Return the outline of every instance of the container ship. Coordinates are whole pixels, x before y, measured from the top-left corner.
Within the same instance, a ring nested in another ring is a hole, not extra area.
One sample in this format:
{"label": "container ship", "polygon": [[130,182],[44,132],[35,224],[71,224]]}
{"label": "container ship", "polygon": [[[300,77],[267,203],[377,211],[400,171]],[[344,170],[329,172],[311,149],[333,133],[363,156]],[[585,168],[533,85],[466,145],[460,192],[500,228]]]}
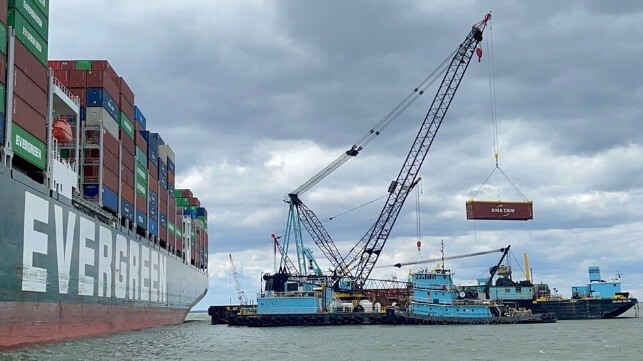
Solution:
{"label": "container ship", "polygon": [[189,189],[175,189],[176,158],[171,146],[165,143],[160,134],[150,131],[148,122],[125,79],[105,60],[49,60],[47,52],[49,0],[0,0],[0,196],[0,301],[0,349],[181,323],[189,311],[208,291],[208,250],[207,211]]}

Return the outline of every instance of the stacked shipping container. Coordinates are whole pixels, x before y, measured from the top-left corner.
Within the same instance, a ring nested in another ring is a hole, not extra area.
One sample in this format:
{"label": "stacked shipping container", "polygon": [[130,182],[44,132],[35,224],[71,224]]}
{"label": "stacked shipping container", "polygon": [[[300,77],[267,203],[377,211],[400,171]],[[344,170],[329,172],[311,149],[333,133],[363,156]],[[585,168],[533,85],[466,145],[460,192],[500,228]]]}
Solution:
{"label": "stacked shipping container", "polygon": [[[153,240],[196,266],[205,268],[207,263],[207,211],[201,207],[199,200],[188,190],[187,207],[177,207],[177,200],[184,201],[183,192],[178,192],[180,198],[175,198],[175,155],[171,147],[165,143],[160,135],[147,130],[147,119],[135,102],[134,94],[123,77],[119,76],[110,64],[103,60],[61,60],[48,62],[56,77],[73,93],[81,99],[81,126],[84,137],[82,153],[83,158],[82,179],[85,198],[95,202],[102,200],[102,208],[121,216],[124,225],[126,219],[141,234],[147,235]],[[190,245],[183,243],[184,235],[189,235]],[[66,150],[63,155],[73,158],[73,152]]]}
{"label": "stacked shipping container", "polygon": [[[46,165],[47,121],[47,92],[48,82],[47,78],[48,36],[48,1],[42,0],[10,0],[0,2],[0,56],[0,111],[2,115],[2,123],[0,136],[4,141],[5,128],[4,120],[7,115],[5,99],[9,98],[12,103],[12,120],[11,139],[6,139],[14,144],[13,151],[16,156],[15,165],[19,168],[31,170],[44,170]],[[14,29],[15,33],[14,50],[14,67],[13,74],[6,74],[8,43],[8,26]],[[13,81],[14,89],[13,94],[5,94],[7,80]]]}

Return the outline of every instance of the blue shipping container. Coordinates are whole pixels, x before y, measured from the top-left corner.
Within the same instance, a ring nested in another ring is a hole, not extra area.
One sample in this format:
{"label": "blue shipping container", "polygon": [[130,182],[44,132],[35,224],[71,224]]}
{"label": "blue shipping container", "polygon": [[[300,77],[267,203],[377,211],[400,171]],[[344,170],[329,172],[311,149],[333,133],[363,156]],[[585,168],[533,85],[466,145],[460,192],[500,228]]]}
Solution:
{"label": "blue shipping container", "polygon": [[163,145],[165,144],[160,134],[156,133],[151,133],[151,137],[156,141],[157,146],[159,145]]}
{"label": "blue shipping container", "polygon": [[162,189],[167,190],[168,188],[167,181],[166,177],[161,176],[160,178],[159,176],[159,183]]}
{"label": "blue shipping container", "polygon": [[136,225],[144,229],[147,229],[147,218],[145,214],[139,210],[137,208],[135,212],[136,216]]}
{"label": "blue shipping container", "polygon": [[84,184],[83,187],[83,194],[88,197],[94,197],[98,196],[99,192],[99,188],[98,184]]}
{"label": "blue shipping container", "polygon": [[150,203],[148,210],[149,219],[158,220],[158,207],[156,206],[152,206]]}
{"label": "blue shipping container", "polygon": [[191,219],[195,219],[196,217],[196,210],[194,209],[189,208],[185,208],[184,210],[183,208],[183,215],[186,216],[190,217]]}
{"label": "blue shipping container", "polygon": [[149,219],[149,233],[154,235],[157,236],[158,236],[158,226],[157,222],[151,219]]}
{"label": "blue shipping container", "polygon": [[161,176],[163,173],[166,177],[167,179],[167,167],[165,162],[166,161],[160,158],[158,160],[158,177],[162,177]]}
{"label": "blue shipping container", "polygon": [[173,162],[168,158],[167,161],[167,168],[169,173],[174,174],[175,174],[175,166]]}
{"label": "blue shipping container", "polygon": [[118,196],[115,192],[103,185],[102,190],[102,199],[103,207],[107,208],[115,212],[118,212]]}
{"label": "blue shipping container", "polygon": [[151,205],[158,206],[158,193],[151,190],[150,189],[148,193],[149,199],[149,204]]}
{"label": "blue shipping container", "polygon": [[134,117],[137,123],[144,129],[146,129],[146,118],[139,108],[136,106],[134,106]]}
{"label": "blue shipping container", "polygon": [[86,107],[82,106],[81,108],[80,106],[80,112],[79,117],[80,115],[80,120],[82,121],[86,120]]}
{"label": "blue shipping container", "polygon": [[199,217],[206,217],[207,219],[207,209],[203,207],[198,207],[200,208],[197,208],[196,216]]}
{"label": "blue shipping container", "polygon": [[121,198],[121,212],[122,216],[128,219],[132,222],[134,222],[134,207],[132,204]]}
{"label": "blue shipping container", "polygon": [[168,191],[169,195],[171,198],[175,198],[175,186],[172,184],[168,184]]}
{"label": "blue shipping container", "polygon": [[161,213],[159,217],[159,225],[164,228],[167,228],[167,219],[166,215],[165,215]]}
{"label": "blue shipping container", "polygon": [[88,107],[101,106],[106,109],[109,114],[117,121],[119,121],[120,111],[118,104],[114,101],[110,95],[102,88],[87,88],[87,95],[86,104]]}

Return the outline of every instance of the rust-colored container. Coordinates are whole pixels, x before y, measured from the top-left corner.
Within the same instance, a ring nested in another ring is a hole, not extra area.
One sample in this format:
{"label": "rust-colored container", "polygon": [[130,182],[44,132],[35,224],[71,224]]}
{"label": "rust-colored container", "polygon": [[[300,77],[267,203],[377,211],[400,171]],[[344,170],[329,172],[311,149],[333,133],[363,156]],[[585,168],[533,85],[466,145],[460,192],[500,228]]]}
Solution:
{"label": "rust-colored container", "polygon": [[[114,82],[116,82],[118,78],[118,76],[116,72],[113,68],[109,63],[108,61],[104,60],[92,60],[92,70],[99,70],[106,71],[108,74],[109,78],[114,80]],[[113,98],[116,99],[116,97]]]}
{"label": "rust-colored container", "polygon": [[119,145],[118,141],[110,132],[106,131],[104,132],[103,133],[103,149],[104,149],[117,157],[118,155]]}
{"label": "rust-colored container", "polygon": [[159,200],[166,203],[167,204],[169,199],[168,192],[168,190],[161,188],[159,194]]}
{"label": "rust-colored container", "polygon": [[152,178],[151,173],[148,177],[149,189],[157,193],[158,187],[158,180],[157,180],[154,178]]}
{"label": "rust-colored container", "polygon": [[68,88],[69,91],[74,95],[78,97],[79,97],[81,107],[82,106],[86,106],[86,89],[84,88]]}
{"label": "rust-colored container", "polygon": [[490,220],[528,220],[533,219],[533,202],[514,202],[492,201],[466,201],[466,207],[467,219]]}
{"label": "rust-colored container", "polygon": [[61,60],[49,60],[48,63],[48,68],[50,68],[54,70],[74,70],[75,68],[75,61]]}
{"label": "rust-colored container", "polygon": [[189,200],[189,205],[191,206],[195,206],[200,207],[200,202],[198,198],[196,197],[191,197]]}
{"label": "rust-colored container", "polygon": [[120,128],[119,131],[119,138],[124,149],[131,153],[129,154],[134,154],[135,152],[135,146],[134,139],[129,136],[126,131],[122,128]]}
{"label": "rust-colored container", "polygon": [[168,240],[167,233],[167,228],[164,227],[159,225],[159,239],[165,241],[167,244],[167,238]]}
{"label": "rust-colored container", "polygon": [[180,198],[192,198],[193,196],[191,190],[187,189],[182,189],[181,192],[182,197]]}
{"label": "rust-colored container", "polygon": [[[8,1],[6,0],[0,0],[0,23],[7,25],[8,7]],[[7,39],[2,39],[5,40]]]}
{"label": "rust-colored container", "polygon": [[[123,77],[119,77],[117,82],[119,89],[120,92],[133,108],[133,104],[135,104],[134,94]],[[132,114],[131,120],[134,121],[134,117]]]}
{"label": "rust-colored container", "polygon": [[109,170],[104,168],[103,171],[103,184],[108,188],[118,195],[119,183],[117,174],[116,174]]}
{"label": "rust-colored container", "polygon": [[44,91],[47,91],[47,67],[42,64],[20,41],[15,41],[15,66],[19,68],[39,87]]}
{"label": "rust-colored container", "polygon": [[148,168],[149,178],[153,179],[156,181],[158,181],[158,170],[157,166],[156,166],[148,160]]}
{"label": "rust-colored container", "polygon": [[30,106],[17,95],[13,99],[13,122],[15,123],[42,142],[46,144],[46,118]]}
{"label": "rust-colored container", "polygon": [[85,88],[86,86],[86,76],[87,72],[82,70],[70,70],[68,71],[69,75],[69,81],[70,87],[81,88]]}
{"label": "rust-colored container", "polygon": [[[143,152],[143,153],[147,154],[147,142],[145,139],[137,129],[136,133],[135,144],[136,147],[140,148]],[[135,120],[135,126],[139,126],[137,122]]]}
{"label": "rust-colored container", "polygon": [[126,184],[121,184],[121,190],[122,192],[121,197],[128,202],[132,203],[133,205],[134,201],[134,193],[133,188]]}
{"label": "rust-colored container", "polygon": [[118,99],[119,94],[117,85],[112,78],[110,78],[108,71],[100,70],[93,70],[89,71],[86,71],[86,86],[89,88],[104,88],[110,96],[114,99]]}
{"label": "rust-colored container", "polygon": [[65,70],[60,70],[54,69],[54,77],[60,81],[66,88],[70,88],[69,83],[69,71]]}
{"label": "rust-colored container", "polygon": [[119,167],[119,162],[118,157],[114,155],[109,152],[104,152],[103,155],[103,162],[104,168],[108,169],[109,170],[115,174],[118,175]]}
{"label": "rust-colored container", "polygon": [[47,112],[47,94],[25,74],[18,68],[14,66],[14,93],[18,96],[36,111],[43,116],[46,116]]}
{"label": "rust-colored container", "polygon": [[133,155],[129,153],[126,149],[123,149],[122,153],[121,164],[126,168],[133,172],[135,171],[135,159]]}
{"label": "rust-colored container", "polygon": [[[167,207],[167,202],[160,198],[159,201],[159,208],[158,206],[159,212],[164,214],[166,213],[168,208]],[[162,192],[163,188],[162,190],[161,188],[161,194]]]}
{"label": "rust-colored container", "polygon": [[119,94],[118,102],[120,110],[123,112],[132,123],[137,123],[134,119],[134,106],[127,100],[123,94]]}
{"label": "rust-colored container", "polygon": [[137,192],[135,198],[136,196],[136,209],[137,209],[145,214],[147,214],[147,200],[144,198]]}
{"label": "rust-colored container", "polygon": [[121,182],[122,184],[126,184],[132,187],[132,189],[135,185],[134,182],[134,172],[126,167],[127,166],[123,166],[121,169]]}

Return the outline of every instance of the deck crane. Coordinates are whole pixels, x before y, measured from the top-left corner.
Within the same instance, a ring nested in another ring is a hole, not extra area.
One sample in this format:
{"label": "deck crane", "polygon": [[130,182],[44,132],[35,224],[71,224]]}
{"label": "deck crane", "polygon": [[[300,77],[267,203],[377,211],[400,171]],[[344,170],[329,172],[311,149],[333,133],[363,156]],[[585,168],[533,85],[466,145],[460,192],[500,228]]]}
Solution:
{"label": "deck crane", "polygon": [[229,254],[232,276],[234,281],[238,299],[240,303],[240,305],[247,305],[248,301],[244,291],[243,290],[240,283],[235,264],[234,265],[233,259],[231,254]]}
{"label": "deck crane", "polygon": [[[491,15],[487,14],[482,21],[474,25],[465,39],[458,47],[443,63],[406,97],[373,128],[349,149],[329,165],[287,196],[285,200],[289,205],[289,212],[286,230],[286,254],[290,233],[295,234],[298,258],[301,268],[304,261],[303,254],[303,243],[301,239],[301,227],[302,223],[317,245],[334,267],[334,274],[340,277],[346,277],[355,279],[354,287],[361,289],[371,272],[384,246],[394,224],[408,195],[419,180],[418,173],[474,53],[481,57],[481,50],[478,46]],[[444,76],[408,155],[396,180],[391,183],[388,190],[388,199],[376,222],[346,256],[342,257],[328,233],[312,210],[301,201],[300,196],[350,159],[354,157],[404,110],[416,99],[437,79],[436,75],[443,72]]]}

